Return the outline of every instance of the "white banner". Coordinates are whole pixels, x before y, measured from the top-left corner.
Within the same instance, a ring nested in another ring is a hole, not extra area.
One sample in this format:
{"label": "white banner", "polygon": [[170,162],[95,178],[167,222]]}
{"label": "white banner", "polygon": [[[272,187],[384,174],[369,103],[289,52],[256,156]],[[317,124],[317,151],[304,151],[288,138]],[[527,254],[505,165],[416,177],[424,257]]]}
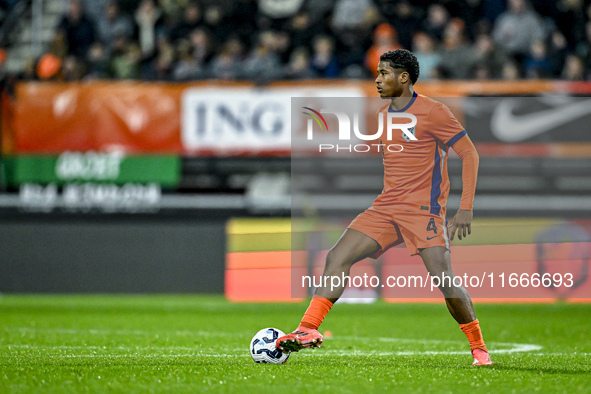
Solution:
{"label": "white banner", "polygon": [[322,97],[363,97],[363,91],[359,89],[301,89],[295,90],[275,89],[232,88],[222,89],[195,89],[186,89],[182,96],[181,133],[181,140],[186,150],[213,150],[220,154],[247,151],[254,153],[269,151],[289,151],[291,147],[291,98],[315,96]]}

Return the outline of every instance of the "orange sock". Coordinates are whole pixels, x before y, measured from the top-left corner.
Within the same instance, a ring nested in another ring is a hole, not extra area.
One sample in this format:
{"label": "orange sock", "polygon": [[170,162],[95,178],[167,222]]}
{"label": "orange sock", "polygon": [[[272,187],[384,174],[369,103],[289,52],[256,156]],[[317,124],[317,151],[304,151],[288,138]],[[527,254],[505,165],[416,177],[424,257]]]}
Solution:
{"label": "orange sock", "polygon": [[310,305],[306,311],[300,325],[301,326],[317,330],[321,324],[327,314],[333,305],[331,301],[325,298],[316,296],[312,298]]}
{"label": "orange sock", "polygon": [[479,348],[487,352],[488,351],[484,342],[479,324],[478,319],[466,324],[461,324],[459,325],[461,329],[464,333],[469,341],[470,345],[471,351],[475,349]]}

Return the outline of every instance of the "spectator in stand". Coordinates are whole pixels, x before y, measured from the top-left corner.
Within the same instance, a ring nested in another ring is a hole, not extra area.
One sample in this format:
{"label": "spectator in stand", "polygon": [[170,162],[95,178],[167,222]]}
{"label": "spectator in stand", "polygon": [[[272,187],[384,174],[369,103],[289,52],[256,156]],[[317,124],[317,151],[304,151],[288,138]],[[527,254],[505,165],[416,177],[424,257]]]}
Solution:
{"label": "spectator in stand", "polygon": [[291,52],[292,46],[290,36],[287,32],[283,31],[276,31],[275,34],[274,40],[272,44],[272,48],[279,56],[280,60],[283,65],[288,63]]}
{"label": "spectator in stand", "polygon": [[159,34],[157,38],[157,50],[156,55],[150,64],[150,67],[146,68],[148,74],[141,79],[166,80],[170,80],[175,58],[175,48],[166,34]]}
{"label": "spectator in stand", "polygon": [[275,39],[275,34],[269,30],[260,34],[258,42],[255,47],[247,57],[243,64],[242,77],[250,80],[254,80],[258,82],[268,82],[282,77],[280,56],[273,49],[273,42]]}
{"label": "spectator in stand", "polygon": [[209,74],[214,78],[228,80],[237,79],[239,71],[242,67],[242,55],[244,51],[243,45],[238,37],[234,37],[227,40],[223,45],[221,50],[211,62]]}
{"label": "spectator in stand", "polygon": [[555,29],[550,32],[547,45],[548,57],[552,66],[551,77],[558,77],[561,73],[563,69],[566,57],[569,54],[568,43],[564,35],[559,30]]}
{"label": "spectator in stand", "polygon": [[262,42],[264,46],[277,55],[279,59],[281,64],[286,64],[289,59],[291,41],[289,36],[286,32],[282,31],[278,31],[266,30],[259,34],[258,43]]}
{"label": "spectator in stand", "polygon": [[[478,66],[476,70],[480,74],[475,78],[482,79],[498,79],[502,78],[502,73],[503,67],[510,59],[500,50],[496,47],[494,42],[490,36],[486,34],[481,34],[476,37],[473,47],[475,54],[475,61]],[[488,78],[484,78],[484,73],[488,74]]]}
{"label": "spectator in stand", "polygon": [[63,80],[67,82],[71,82],[78,81],[82,80],[87,71],[86,70],[86,65],[77,56],[70,55],[65,58],[62,66]]}
{"label": "spectator in stand", "polygon": [[561,79],[572,81],[578,81],[585,80],[587,70],[585,70],[585,65],[582,59],[574,54],[571,54],[567,56],[564,67],[560,75]]}
{"label": "spectator in stand", "polygon": [[413,41],[412,50],[420,64],[421,76],[421,80],[428,80],[434,78],[435,71],[441,62],[441,55],[437,52],[435,43],[432,37],[424,32],[420,31],[414,34]]}
{"label": "spectator in stand", "polygon": [[545,39],[546,34],[543,23],[539,15],[531,9],[527,0],[508,0],[508,10],[499,16],[495,23],[493,31],[493,37],[497,45],[509,55],[514,57],[520,64],[528,54],[533,43],[537,41],[541,41]]}
{"label": "spectator in stand", "polygon": [[311,79],[316,77],[315,73],[311,68],[309,51],[304,47],[298,47],[292,51],[289,61],[284,70],[284,77],[287,79],[291,79],[295,80],[300,79]]}
{"label": "spectator in stand", "polygon": [[113,43],[115,36],[119,35],[123,35],[130,39],[133,35],[134,27],[130,17],[120,12],[119,6],[117,1],[113,0],[106,4],[102,17],[98,19],[97,28],[98,32],[98,36],[101,42],[105,47],[110,49]]}
{"label": "spectator in stand", "polygon": [[440,4],[435,3],[428,7],[427,14],[427,18],[423,23],[421,29],[432,37],[434,37],[437,41],[441,41],[446,27],[449,21],[449,14],[445,7]]}
{"label": "spectator in stand", "polygon": [[373,34],[374,42],[367,52],[365,59],[365,67],[377,78],[377,68],[381,55],[386,52],[402,48],[398,40],[397,31],[390,25],[386,23],[382,23],[376,27]]}
{"label": "spectator in stand", "polygon": [[85,16],[83,8],[79,0],[71,0],[69,4],[68,9],[58,26],[58,28],[65,36],[68,47],[68,53],[80,57],[84,58],[89,48],[95,40],[95,27],[92,21]]}
{"label": "spectator in stand", "polygon": [[474,50],[467,42],[464,35],[465,24],[462,20],[455,18],[448,23],[445,30],[443,44],[440,52],[442,60],[440,66],[446,70],[452,79],[469,79],[473,67],[476,61],[476,55]]}
{"label": "spectator in stand", "polygon": [[109,64],[109,74],[114,79],[138,79],[140,76],[140,65],[142,57],[141,50],[135,43],[131,42],[125,36],[121,35],[120,36],[116,36]]}
{"label": "spectator in stand", "polygon": [[172,73],[173,80],[178,81],[186,81],[206,78],[206,68],[202,58],[194,55],[191,43],[187,40],[180,40],[177,46],[177,56],[178,60],[175,64]]}
{"label": "spectator in stand", "polygon": [[524,71],[527,79],[542,79],[549,78],[552,74],[552,63],[549,61],[547,48],[545,42],[540,40],[541,41],[536,41],[531,44],[530,52],[529,56],[525,59],[524,66]]}
{"label": "spectator in stand", "polygon": [[135,15],[135,21],[137,26],[137,30],[139,46],[143,59],[147,60],[151,58],[155,53],[157,41],[157,35],[164,31],[164,21],[161,10],[157,8],[153,0],[142,0],[137,9]]}
{"label": "spectator in stand", "polygon": [[200,27],[201,23],[201,9],[199,5],[194,2],[190,2],[184,10],[182,20],[177,24],[173,28],[170,35],[172,42],[176,42],[180,39],[187,38],[192,31]]}
{"label": "spectator in stand", "polygon": [[88,69],[86,74],[85,79],[97,79],[108,78],[109,74],[109,54],[105,48],[99,41],[93,43],[89,49],[87,56]]}
{"label": "spectator in stand", "polygon": [[[441,78],[514,79],[524,76],[531,78],[566,78],[578,80],[587,76],[587,65],[591,64],[591,0],[395,0],[71,0],[47,52],[58,57],[61,62],[60,78],[75,79],[85,67],[89,79],[103,77],[189,80],[211,77],[226,79],[253,78],[268,74],[272,79],[283,74],[285,78],[365,78],[375,72],[375,55],[399,47],[410,47],[421,62],[422,79]],[[139,66],[136,60],[139,47],[143,57]],[[4,6],[13,0],[0,0],[0,9]],[[269,64],[276,66],[274,71],[264,71]],[[91,13],[101,11],[100,17],[93,19]],[[243,53],[250,54],[245,63]],[[67,60],[70,54],[77,58]]]}
{"label": "spectator in stand", "polygon": [[312,70],[321,77],[328,78],[337,78],[340,72],[340,67],[335,56],[334,40],[328,36],[318,36],[314,38],[313,45],[314,52],[312,58]]}
{"label": "spectator in stand", "polygon": [[204,65],[211,57],[211,37],[207,31],[202,28],[198,28],[190,33],[189,38],[191,56],[199,62],[197,63]]}
{"label": "spectator in stand", "polygon": [[512,81],[517,80],[521,78],[519,67],[515,61],[511,60],[509,60],[503,67],[502,74],[502,78],[503,80]]}
{"label": "spectator in stand", "polygon": [[478,62],[473,65],[472,70],[470,76],[471,79],[480,80],[488,80],[493,79],[492,76],[492,72],[491,67],[488,66],[488,64],[482,62]]}

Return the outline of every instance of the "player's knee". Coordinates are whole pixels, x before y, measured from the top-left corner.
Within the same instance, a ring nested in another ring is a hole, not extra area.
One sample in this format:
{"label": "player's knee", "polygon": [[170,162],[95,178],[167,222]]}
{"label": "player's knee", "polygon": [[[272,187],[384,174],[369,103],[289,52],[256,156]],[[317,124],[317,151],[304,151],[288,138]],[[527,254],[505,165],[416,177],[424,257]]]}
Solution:
{"label": "player's knee", "polygon": [[443,277],[447,277],[449,276],[453,277],[453,273],[449,264],[444,260],[439,261],[429,262],[426,266],[431,276]]}

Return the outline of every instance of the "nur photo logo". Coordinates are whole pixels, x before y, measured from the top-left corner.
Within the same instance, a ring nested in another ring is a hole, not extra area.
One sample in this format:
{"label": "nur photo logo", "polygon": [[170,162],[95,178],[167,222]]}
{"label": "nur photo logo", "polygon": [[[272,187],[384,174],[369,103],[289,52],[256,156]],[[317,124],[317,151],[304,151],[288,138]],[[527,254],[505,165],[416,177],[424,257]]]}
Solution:
{"label": "nur photo logo", "polygon": [[[351,142],[352,140],[371,141],[394,141],[395,130],[401,131],[401,136],[406,142],[417,141],[415,134],[415,127],[417,123],[417,119],[415,115],[406,113],[388,112],[387,114],[380,112],[378,115],[378,127],[376,133],[366,133],[360,130],[360,114],[357,112],[353,113],[353,120],[351,123],[351,117],[346,112],[338,111],[330,111],[323,109],[319,111],[309,107],[301,107],[307,111],[302,113],[308,116],[306,132],[307,140],[314,141],[314,124],[316,123],[321,132],[329,132],[328,124],[323,114],[329,114],[336,117],[338,124],[338,141],[344,141]],[[320,143],[318,146],[318,152],[329,151],[333,151],[337,152],[342,151],[363,153],[371,150],[373,145],[380,152],[380,147],[384,145],[389,152],[400,152],[405,148],[400,144],[386,144],[382,143],[378,144],[338,144]],[[406,119],[406,122],[401,122],[402,119]]]}

